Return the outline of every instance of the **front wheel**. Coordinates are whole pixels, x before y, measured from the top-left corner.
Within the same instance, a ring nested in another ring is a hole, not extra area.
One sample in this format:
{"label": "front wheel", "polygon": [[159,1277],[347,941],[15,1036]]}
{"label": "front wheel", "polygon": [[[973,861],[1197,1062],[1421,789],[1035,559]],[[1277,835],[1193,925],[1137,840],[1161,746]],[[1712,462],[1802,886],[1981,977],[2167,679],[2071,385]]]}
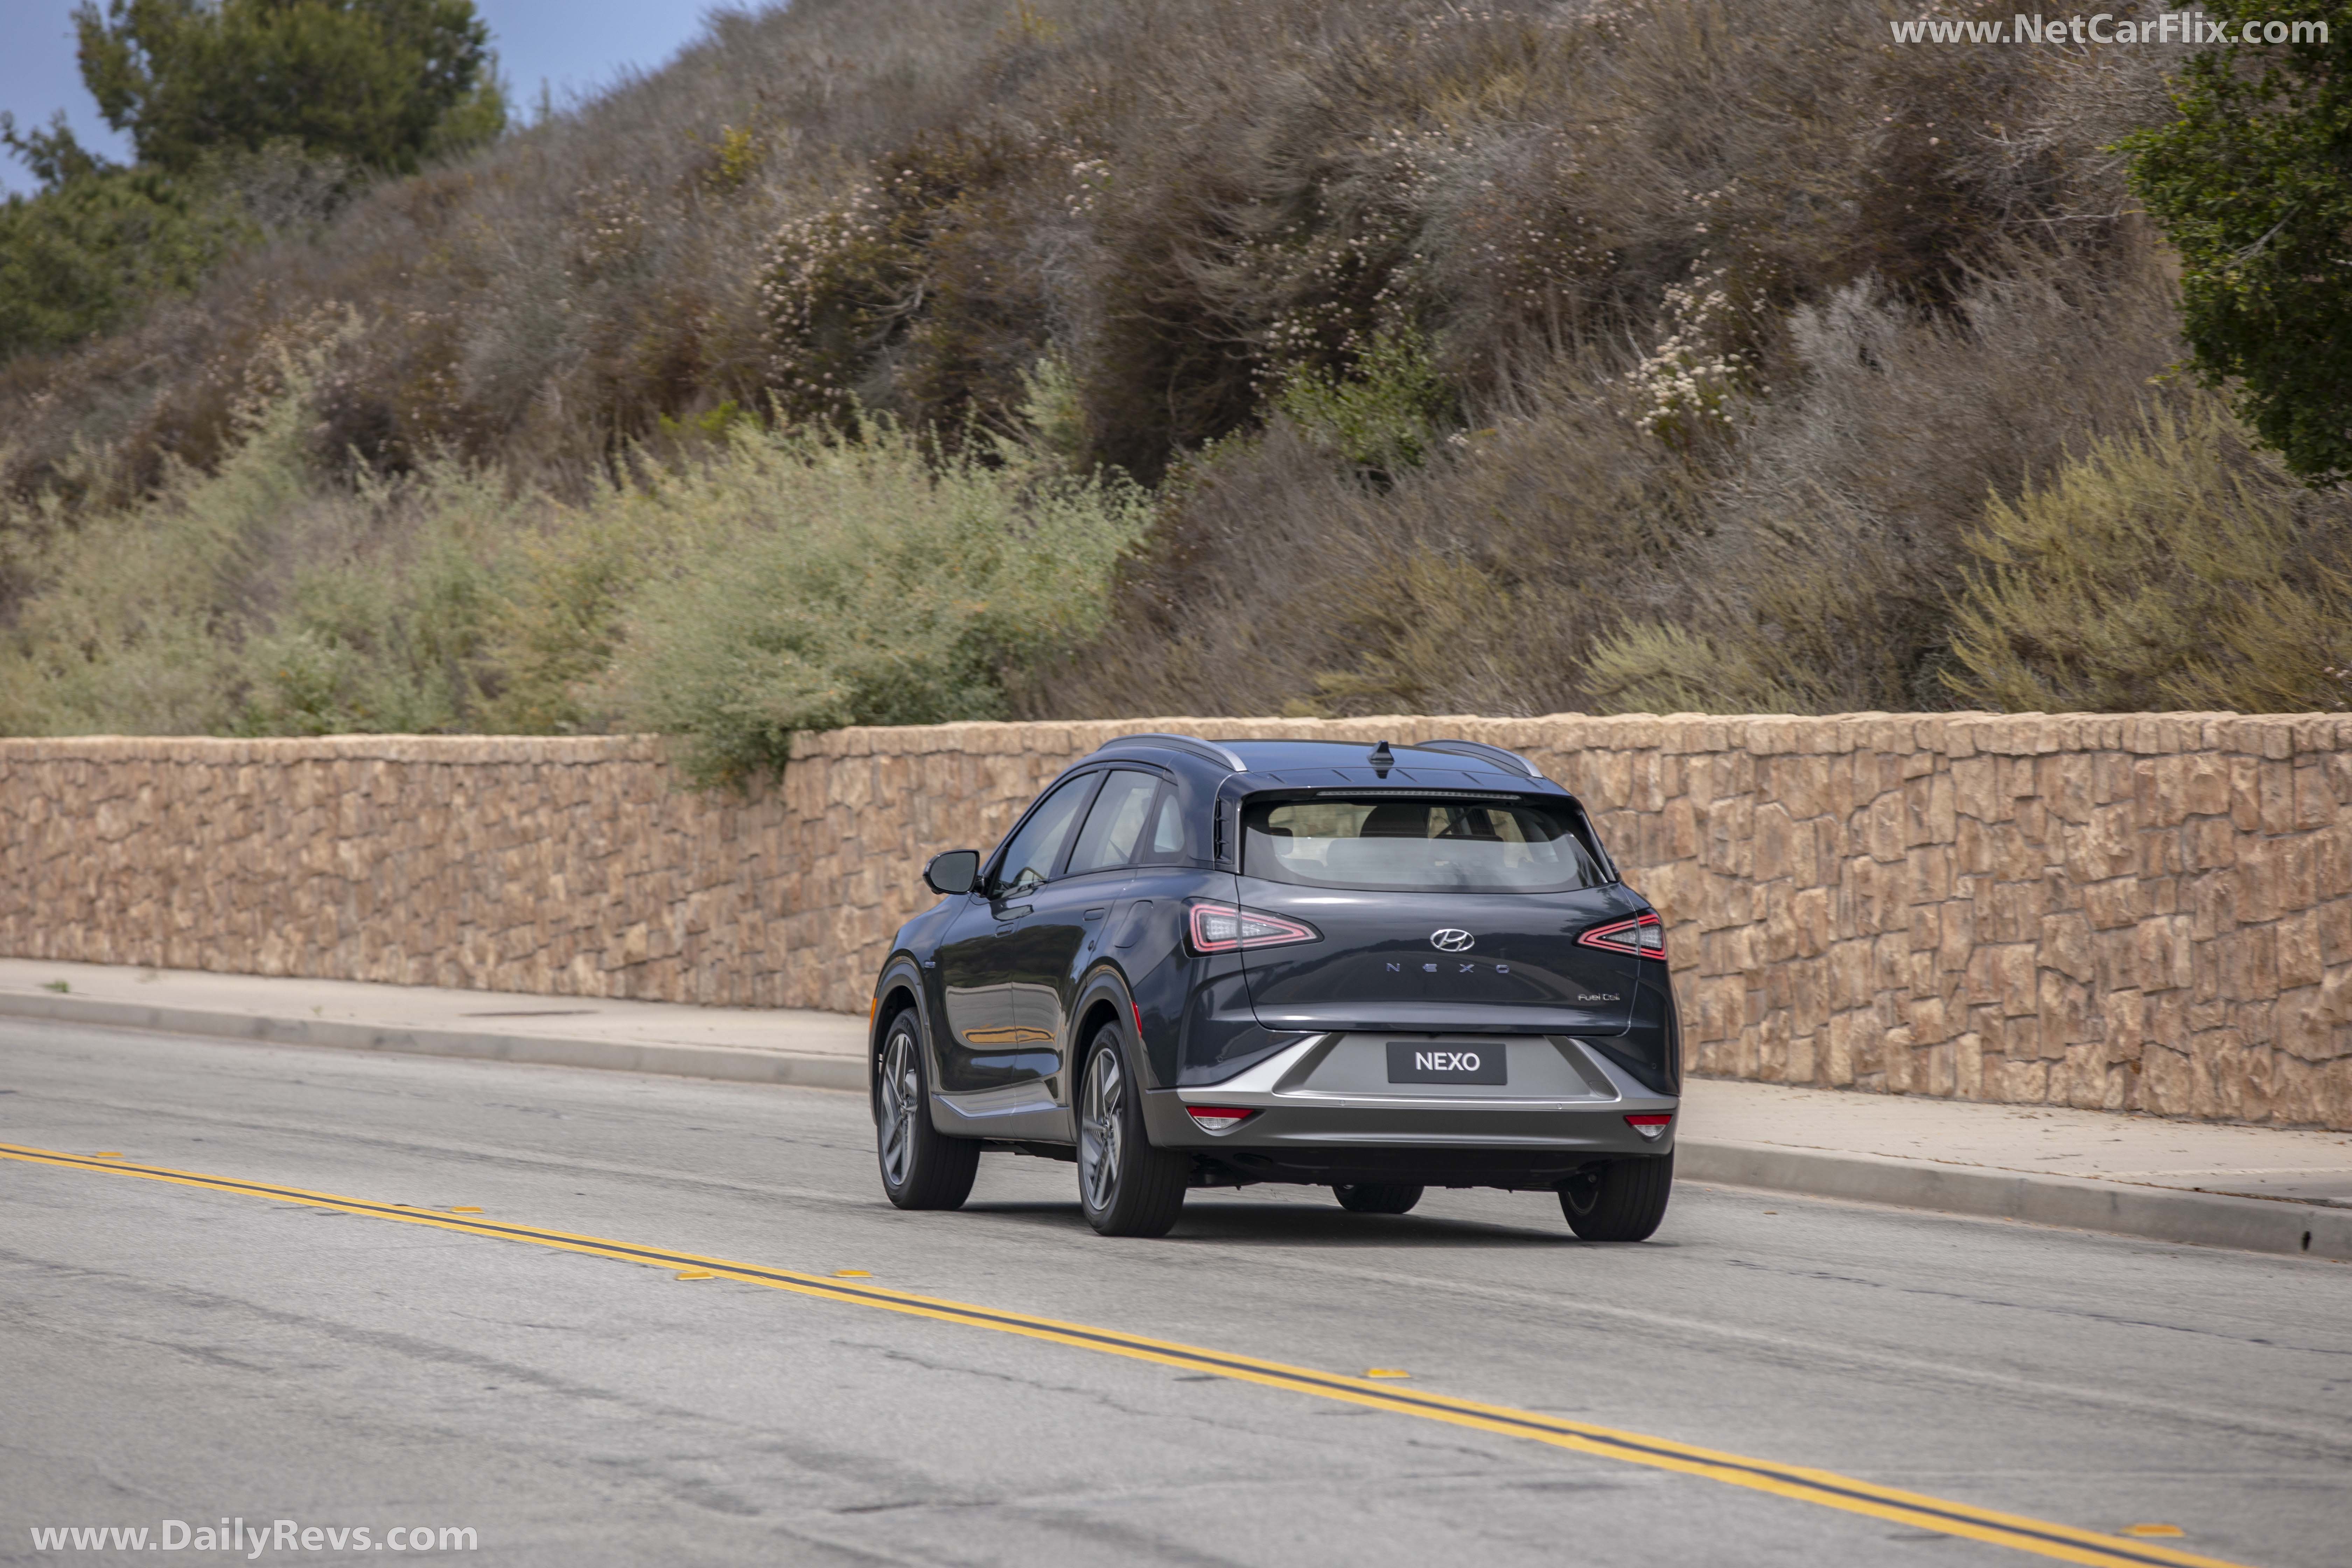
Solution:
{"label": "front wheel", "polygon": [[1334,1186],[1335,1196],[1343,1208],[1355,1214],[1402,1215],[1410,1212],[1423,1197],[1425,1189],[1422,1185],[1395,1184],[1353,1184]]}
{"label": "front wheel", "polygon": [[1094,1036],[1085,1062],[1079,1102],[1077,1166],[1082,1210],[1092,1227],[1105,1236],[1159,1237],[1169,1232],[1181,1213],[1190,1178],[1190,1162],[1184,1155],[1151,1146],[1144,1128],[1139,1088],[1127,1069],[1119,1026],[1108,1024]]}
{"label": "front wheel", "polygon": [[1559,1186],[1559,1203],[1570,1227],[1580,1240],[1603,1242],[1639,1242],[1655,1232],[1667,1207],[1673,1176],[1674,1155],[1618,1159],[1582,1173]]}
{"label": "front wheel", "polygon": [[877,1099],[877,1158],[886,1194],[898,1208],[914,1210],[953,1210],[963,1205],[975,1181],[980,1143],[938,1133],[929,1116],[922,1052],[916,1028],[917,1015],[909,1009],[894,1018],[882,1048]]}

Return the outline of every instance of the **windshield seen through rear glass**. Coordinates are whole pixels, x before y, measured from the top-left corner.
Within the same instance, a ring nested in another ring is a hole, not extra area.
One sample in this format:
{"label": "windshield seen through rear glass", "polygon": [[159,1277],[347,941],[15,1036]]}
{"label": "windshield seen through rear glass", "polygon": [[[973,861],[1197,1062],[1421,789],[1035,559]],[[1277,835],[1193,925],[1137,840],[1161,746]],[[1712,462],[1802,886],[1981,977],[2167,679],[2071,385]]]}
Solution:
{"label": "windshield seen through rear glass", "polygon": [[1603,877],[1570,823],[1569,808],[1534,801],[1480,801],[1370,797],[1361,799],[1254,800],[1244,805],[1244,875],[1307,886],[1369,890],[1429,891],[1559,891],[1597,886]]}

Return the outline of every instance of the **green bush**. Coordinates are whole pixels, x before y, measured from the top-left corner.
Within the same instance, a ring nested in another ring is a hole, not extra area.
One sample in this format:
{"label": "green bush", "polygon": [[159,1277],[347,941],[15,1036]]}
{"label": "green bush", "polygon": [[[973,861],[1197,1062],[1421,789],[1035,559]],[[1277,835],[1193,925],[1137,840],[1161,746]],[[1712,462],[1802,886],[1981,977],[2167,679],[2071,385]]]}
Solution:
{"label": "green bush", "polygon": [[2157,410],[2137,434],[2102,441],[2012,504],[1995,498],[1969,545],[1977,560],[1957,609],[1953,686],[1969,704],[2014,711],[2231,709],[2253,711],[2342,709],[2352,652],[2352,510],[2346,498],[2308,493],[2276,459],[2257,452],[2216,398],[2199,396],[2183,415]]}
{"label": "green bush", "polygon": [[308,517],[289,531],[281,547],[291,557],[276,605],[244,648],[236,729],[247,733],[435,732],[483,728],[488,697],[504,677],[493,653],[509,594],[520,567],[515,542],[538,498],[511,498],[499,476],[437,461],[398,481],[362,480],[351,490],[313,481]]}
{"label": "green bush", "polygon": [[880,421],[835,434],[768,432],[744,421],[719,421],[693,457],[567,506],[509,483],[497,471],[436,460],[400,479],[343,479],[316,444],[320,366],[333,360],[333,342],[283,371],[284,391],[247,414],[240,444],[214,474],[177,468],[151,498],[50,535],[26,567],[34,587],[0,641],[0,733],[321,733],[340,731],[583,731],[625,724],[677,734],[690,773],[709,784],[782,766],[793,731],[859,722],[923,722],[1003,715],[1007,682],[1098,627],[1115,559],[1141,538],[1149,510],[1142,491],[1118,479],[1075,479],[1010,443],[970,439],[953,455]]}
{"label": "green bush", "polygon": [[1368,340],[1347,374],[1302,366],[1283,379],[1273,405],[1314,437],[1360,468],[1381,473],[1423,465],[1454,401],[1454,394],[1432,366],[1425,337],[1406,328],[1377,332]]}
{"label": "green bush", "polygon": [[1149,512],[1143,493],[1116,478],[1073,479],[1036,467],[1016,449],[947,454],[889,424],[872,422],[842,435],[734,431],[725,455],[610,500],[662,565],[629,606],[610,682],[620,710],[635,725],[684,736],[683,762],[703,782],[732,781],[784,764],[793,731],[857,723],[904,724],[1002,716],[1008,674],[1064,649],[1099,626],[1113,562],[1140,538]]}
{"label": "green bush", "polygon": [[491,671],[486,658],[525,503],[509,499],[495,477],[436,464],[404,480],[341,485],[322,478],[314,446],[314,388],[309,371],[296,366],[286,393],[247,416],[242,442],[215,474],[177,468],[150,499],[52,536],[26,566],[35,588],[0,641],[0,733],[286,733],[439,731],[474,727]]}

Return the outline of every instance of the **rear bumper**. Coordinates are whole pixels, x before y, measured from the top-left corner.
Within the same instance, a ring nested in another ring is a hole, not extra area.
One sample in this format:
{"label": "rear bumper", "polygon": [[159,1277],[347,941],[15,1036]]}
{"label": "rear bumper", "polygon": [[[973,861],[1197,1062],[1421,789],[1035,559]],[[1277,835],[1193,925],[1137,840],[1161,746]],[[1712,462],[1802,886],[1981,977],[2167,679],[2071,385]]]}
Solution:
{"label": "rear bumper", "polygon": [[[1675,1115],[1679,1100],[1644,1087],[1605,1056],[1566,1036],[1511,1038],[1512,1084],[1494,1087],[1390,1085],[1383,1072],[1366,1071],[1377,1037],[1327,1035],[1310,1037],[1222,1084],[1146,1092],[1145,1121],[1154,1145],[1190,1152],[1212,1172],[1241,1180],[1330,1184],[1356,1181],[1539,1188],[1550,1186],[1599,1160],[1664,1155],[1675,1147],[1674,1125],[1654,1138],[1634,1129],[1628,1115]],[[1226,1131],[1209,1131],[1192,1120],[1191,1104],[1251,1110],[1255,1114]]]}

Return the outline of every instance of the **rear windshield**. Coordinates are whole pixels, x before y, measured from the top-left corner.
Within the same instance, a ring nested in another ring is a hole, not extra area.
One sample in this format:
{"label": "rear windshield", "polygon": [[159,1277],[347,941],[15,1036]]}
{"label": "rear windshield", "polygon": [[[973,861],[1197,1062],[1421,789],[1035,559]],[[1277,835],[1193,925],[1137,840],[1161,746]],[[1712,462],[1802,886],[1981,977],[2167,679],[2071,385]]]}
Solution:
{"label": "rear windshield", "polygon": [[1559,891],[1598,886],[1604,879],[1574,829],[1568,808],[1537,801],[1473,801],[1390,797],[1251,800],[1244,804],[1244,874],[1306,886],[1371,890],[1433,891]]}

